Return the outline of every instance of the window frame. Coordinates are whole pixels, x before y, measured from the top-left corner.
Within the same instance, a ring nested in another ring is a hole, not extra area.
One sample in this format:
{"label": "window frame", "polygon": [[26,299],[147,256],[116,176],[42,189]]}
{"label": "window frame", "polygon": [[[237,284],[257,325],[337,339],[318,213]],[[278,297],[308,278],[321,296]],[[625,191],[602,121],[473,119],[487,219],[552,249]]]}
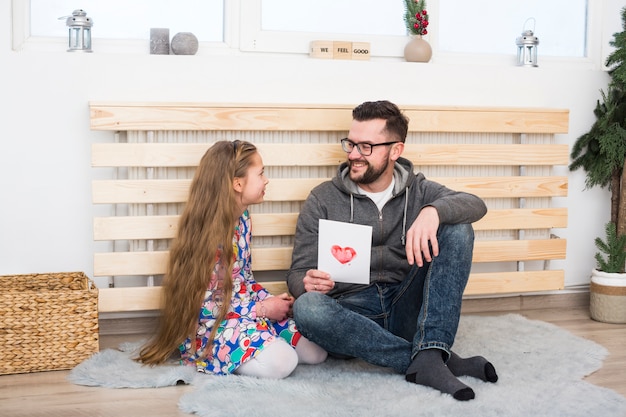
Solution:
{"label": "window frame", "polygon": [[[340,40],[370,43],[372,60],[402,60],[402,52],[409,36],[385,36],[351,35],[327,33],[287,32],[263,31],[261,27],[261,8],[262,0],[226,0],[224,7],[224,42],[202,42],[197,55],[227,55],[253,53],[278,54],[288,54],[296,56],[308,56],[309,44],[311,40]],[[604,64],[612,49],[608,44],[614,32],[621,30],[621,24],[615,31],[611,11],[620,7],[622,0],[589,0],[588,9],[587,44],[587,58],[568,58],[543,56],[539,47],[539,67],[546,67],[567,65],[583,68],[596,68],[607,69]],[[11,0],[12,12],[12,46],[14,51],[66,51],[67,39],[58,37],[38,37],[30,36],[30,2],[23,0]],[[431,63],[450,65],[481,65],[510,66],[515,64],[516,49],[512,39],[511,55],[499,55],[448,53],[437,51],[437,31],[438,1],[429,5],[429,13],[433,22],[430,33],[425,37],[433,46],[434,54]],[[99,39],[94,40],[94,53],[118,53],[145,54],[149,47],[149,40],[119,40]]]}
{"label": "window frame", "polygon": [[[46,37],[30,35],[30,0],[11,0],[12,44],[12,50],[17,51],[52,52],[57,51],[66,53],[68,39],[64,37]],[[206,54],[210,55],[221,54],[227,54],[232,50],[238,48],[238,32],[239,0],[226,0],[224,4],[224,29],[223,42],[201,42],[202,46],[199,50],[198,55]],[[149,39],[100,39],[93,35],[94,40],[93,45],[94,53],[146,54],[149,49]]]}
{"label": "window frame", "polygon": [[[246,4],[246,13],[241,13],[241,33],[240,50],[247,52],[290,53],[308,53],[311,40],[326,40],[360,42],[369,42],[371,50],[370,57],[397,58],[402,56],[404,47],[407,42],[407,36],[381,36],[329,33],[301,32],[264,31],[261,26],[261,16],[262,0],[244,0]],[[437,5],[429,6],[430,14],[435,16]],[[428,34],[425,38],[431,41],[433,35]]]}

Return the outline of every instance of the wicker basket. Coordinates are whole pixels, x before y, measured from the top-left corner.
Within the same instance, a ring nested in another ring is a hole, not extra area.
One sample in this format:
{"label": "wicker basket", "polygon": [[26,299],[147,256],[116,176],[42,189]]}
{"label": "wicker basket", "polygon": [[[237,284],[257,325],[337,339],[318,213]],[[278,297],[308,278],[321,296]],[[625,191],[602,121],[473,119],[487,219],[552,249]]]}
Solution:
{"label": "wicker basket", "polygon": [[0,374],[8,374],[70,369],[99,350],[98,315],[97,305],[98,291],[93,282],[84,274],[80,272],[0,276]]}

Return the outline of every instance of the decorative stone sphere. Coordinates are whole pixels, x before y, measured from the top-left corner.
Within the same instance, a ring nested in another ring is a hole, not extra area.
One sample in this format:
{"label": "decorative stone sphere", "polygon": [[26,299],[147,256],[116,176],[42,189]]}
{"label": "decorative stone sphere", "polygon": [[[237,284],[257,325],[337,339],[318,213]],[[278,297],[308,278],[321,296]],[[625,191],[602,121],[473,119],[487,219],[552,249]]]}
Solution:
{"label": "decorative stone sphere", "polygon": [[198,39],[193,33],[189,32],[180,32],[175,35],[172,39],[170,45],[172,52],[177,55],[193,55],[197,53],[198,47]]}

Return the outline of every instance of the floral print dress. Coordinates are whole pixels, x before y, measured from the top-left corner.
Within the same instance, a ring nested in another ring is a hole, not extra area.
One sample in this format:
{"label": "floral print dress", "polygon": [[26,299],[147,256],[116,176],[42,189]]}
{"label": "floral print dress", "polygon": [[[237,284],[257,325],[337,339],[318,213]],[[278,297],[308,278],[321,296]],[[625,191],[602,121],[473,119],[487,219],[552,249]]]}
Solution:
{"label": "floral print dress", "polygon": [[233,237],[234,261],[232,274],[233,286],[230,310],[225,319],[220,323],[212,345],[202,356],[219,310],[220,291],[216,290],[217,284],[225,269],[220,259],[221,251],[217,256],[217,261],[209,287],[206,292],[199,314],[196,336],[193,341],[189,338],[179,347],[182,364],[196,367],[198,371],[213,374],[230,374],[239,366],[252,358],[280,336],[294,348],[300,337],[292,318],[277,323],[261,317],[260,310],[257,315],[257,303],[272,295],[255,281],[251,269],[251,260],[250,247],[251,235],[249,214],[247,209],[240,218]]}

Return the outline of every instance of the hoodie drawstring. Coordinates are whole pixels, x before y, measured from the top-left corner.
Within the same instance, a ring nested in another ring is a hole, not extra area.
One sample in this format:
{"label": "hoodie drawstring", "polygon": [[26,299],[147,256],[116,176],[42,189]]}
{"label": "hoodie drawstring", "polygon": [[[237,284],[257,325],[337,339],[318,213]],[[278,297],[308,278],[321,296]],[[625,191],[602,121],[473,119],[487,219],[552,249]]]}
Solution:
{"label": "hoodie drawstring", "polygon": [[351,192],[350,195],[350,223],[354,223],[353,213],[354,209],[354,196]]}
{"label": "hoodie drawstring", "polygon": [[[406,244],[406,227],[407,221],[408,199],[408,189],[404,192],[405,198],[403,214],[402,233],[401,242],[404,247]],[[350,223],[354,223],[354,194],[350,193]]]}
{"label": "hoodie drawstring", "polygon": [[401,241],[402,245],[405,246],[406,244],[406,221],[407,217],[408,201],[408,190],[409,189],[405,190],[405,200],[403,218],[402,234]]}

